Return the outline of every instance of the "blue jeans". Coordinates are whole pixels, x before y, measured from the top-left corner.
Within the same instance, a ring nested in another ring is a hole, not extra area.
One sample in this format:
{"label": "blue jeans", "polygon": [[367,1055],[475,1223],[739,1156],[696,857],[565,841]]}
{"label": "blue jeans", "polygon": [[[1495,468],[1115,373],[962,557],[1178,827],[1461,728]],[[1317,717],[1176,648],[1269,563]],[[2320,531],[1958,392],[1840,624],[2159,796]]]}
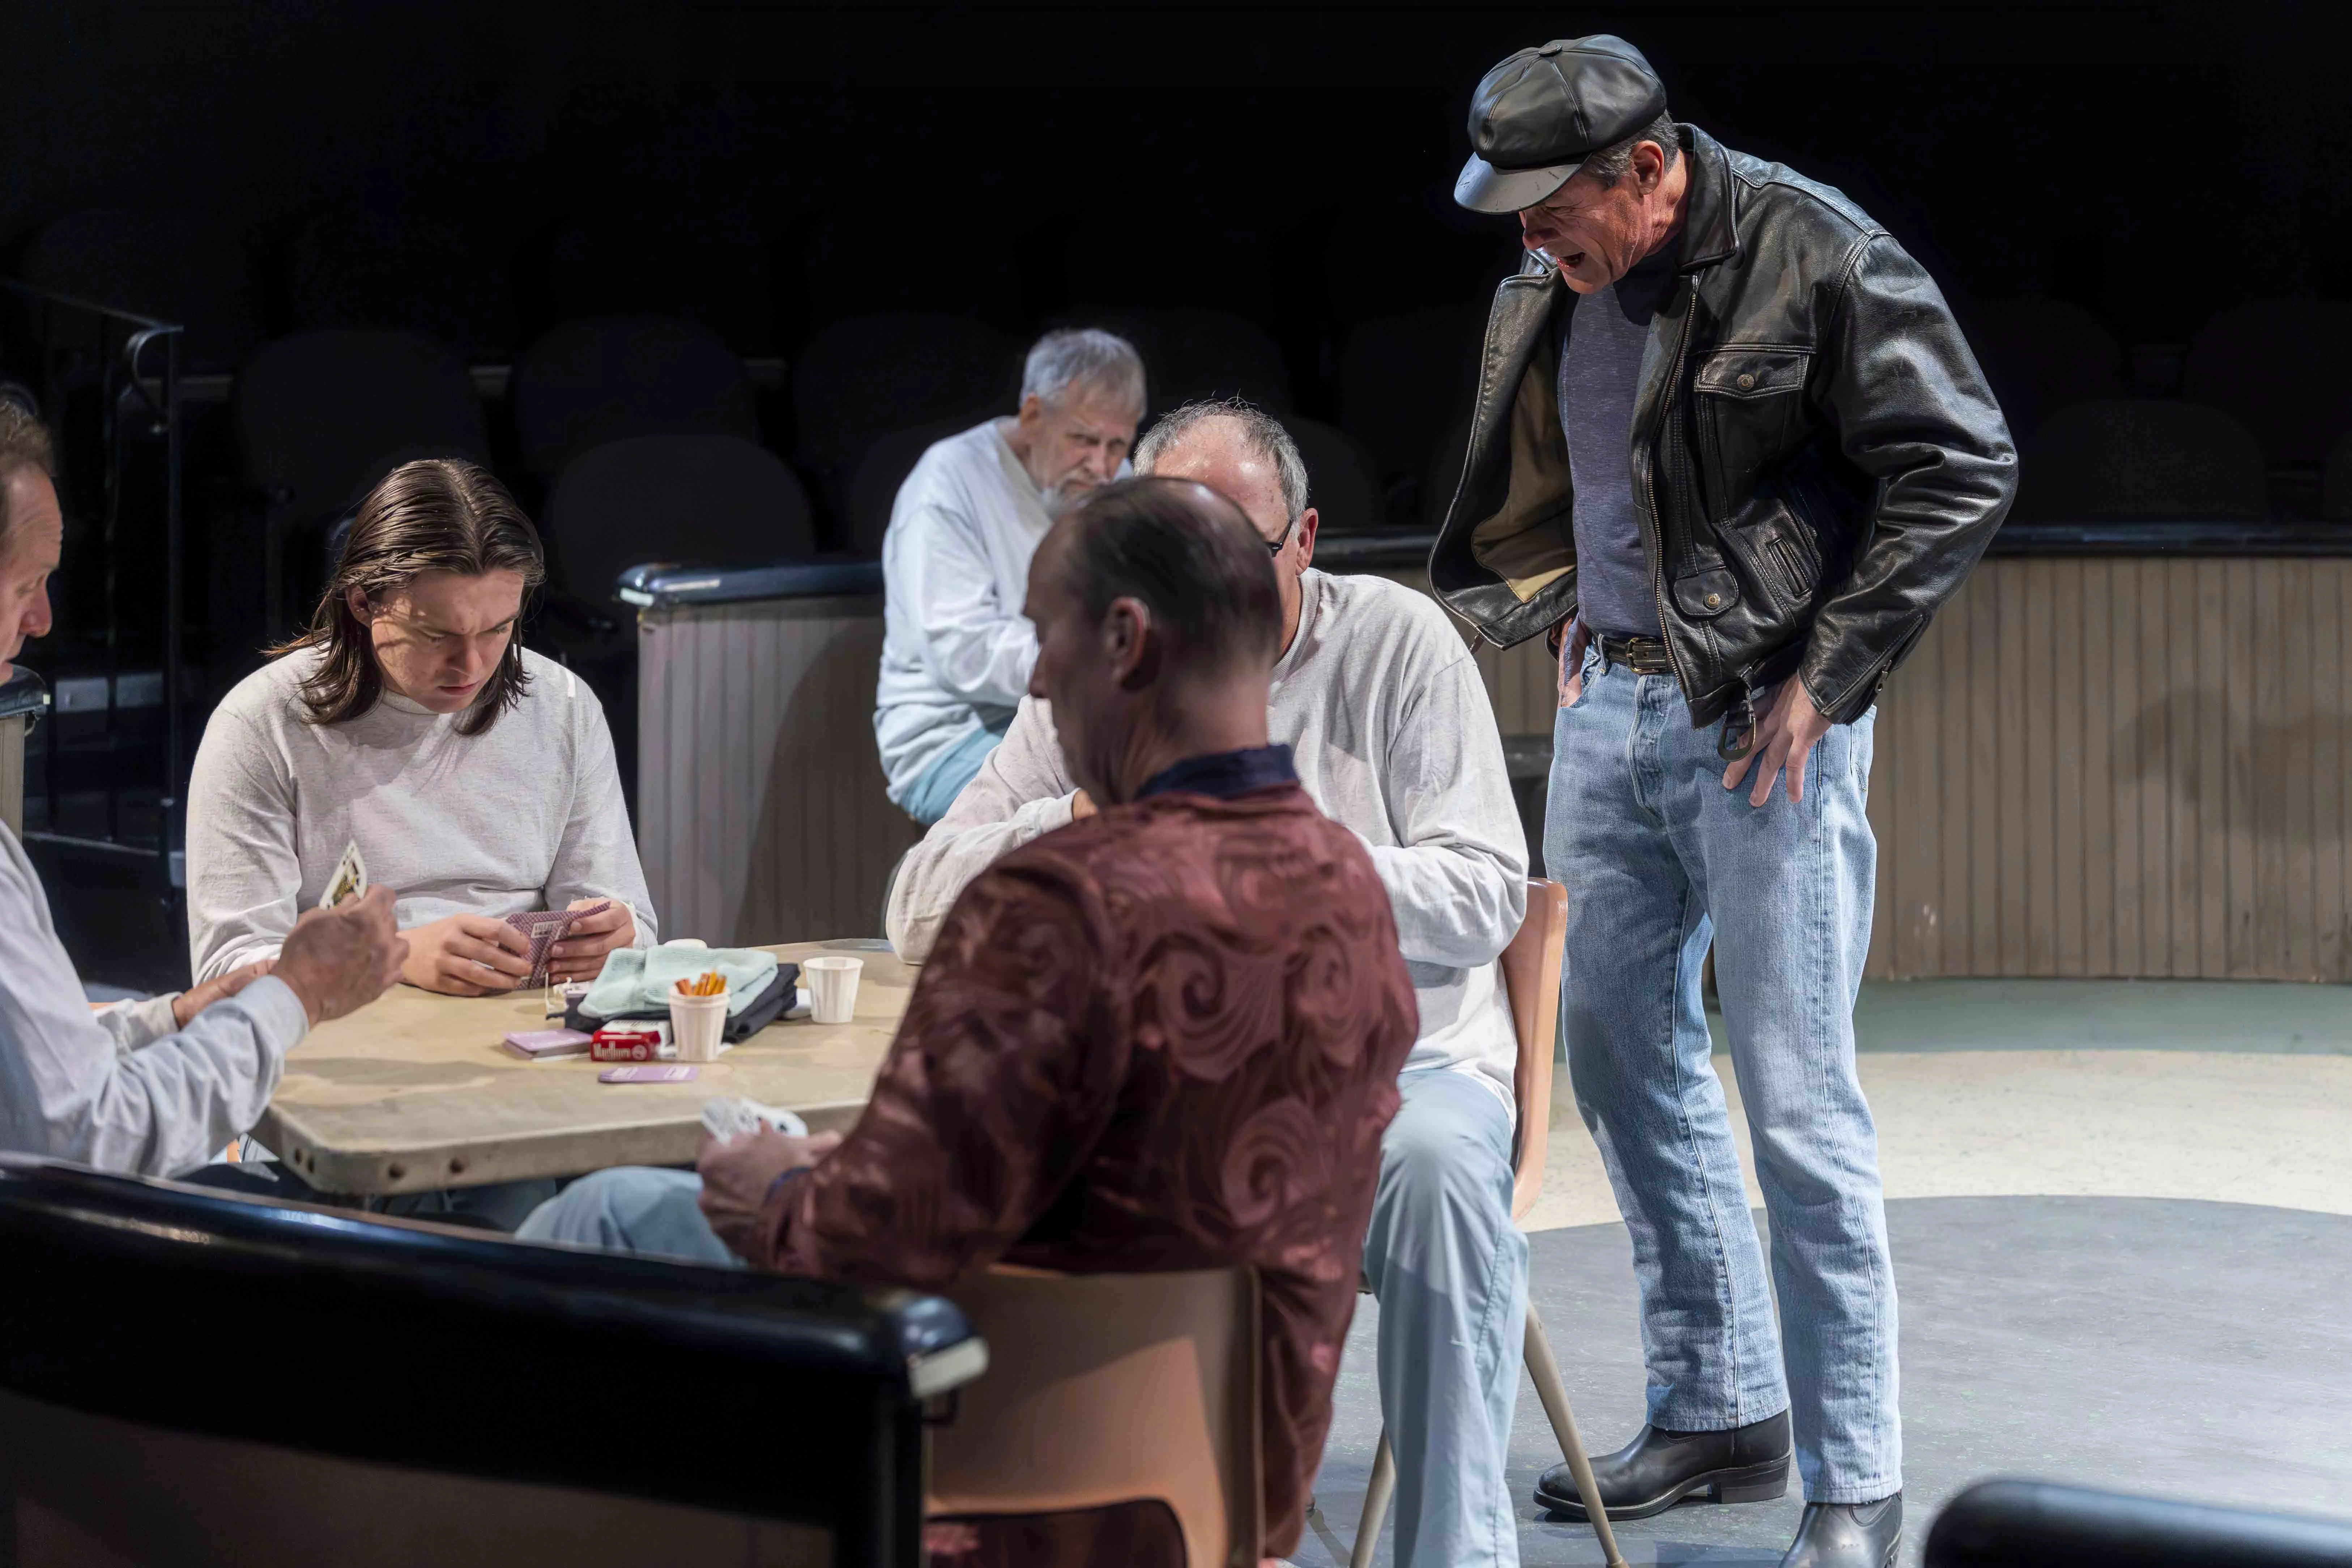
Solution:
{"label": "blue jeans", "polygon": [[1381,1402],[1396,1462],[1393,1525],[1394,1561],[1401,1565],[1510,1565],[1518,1563],[1518,1525],[1506,1475],[1520,1371],[1528,1293],[1528,1246],[1512,1218],[1512,1117],[1494,1089],[1470,1073],[1420,1069],[1401,1075],[1402,1107],[1382,1137],[1381,1176],[1363,1254],[1363,1277],[1380,1303],[1377,1352]]}
{"label": "blue jeans", "polygon": [[562,1194],[535,1209],[514,1232],[518,1239],[563,1243],[740,1269],[746,1265],[716,1237],[699,1211],[700,1179],[695,1173],[666,1168],[618,1167],[593,1173],[573,1183]]}
{"label": "blue jeans", "polygon": [[1003,725],[994,729],[983,726],[936,759],[914,782],[901,808],[927,828],[945,816],[965,786],[971,783],[1009,728],[1009,715]]}
{"label": "blue jeans", "polygon": [[[1901,1489],[1896,1309],[1873,1121],[1856,1076],[1852,1016],[1871,931],[1876,846],[1864,811],[1874,714],[1831,729],[1813,750],[1801,804],[1787,800],[1784,779],[1762,808],[1722,786],[1717,725],[1696,731],[1675,679],[1606,665],[1588,652],[1579,701],[1558,713],[1545,847],[1547,871],[1569,890],[1563,1004],[1569,1065],[1580,1109],[1601,1150],[1633,1243],[1653,1426],[1676,1431],[1728,1429],[1790,1409],[1799,1470],[1809,1501],[1864,1503]],[[1712,937],[1717,980],[1771,1227],[1771,1286],[1748,1209],[1703,1006],[1700,971]]]}
{"label": "blue jeans", "polygon": [[[1392,1542],[1398,1564],[1508,1565],[1517,1563],[1517,1524],[1506,1477],[1527,1307],[1528,1243],[1512,1220],[1511,1118],[1494,1090],[1469,1074],[1427,1069],[1401,1077],[1402,1107],[1382,1138],[1381,1175],[1362,1258],[1363,1276],[1381,1303],[1377,1354],[1381,1405],[1397,1465]],[[625,1167],[586,1176],[529,1216],[517,1232],[519,1239],[560,1242],[727,1267],[743,1267],[710,1230],[698,1210],[699,1179],[690,1172]]]}

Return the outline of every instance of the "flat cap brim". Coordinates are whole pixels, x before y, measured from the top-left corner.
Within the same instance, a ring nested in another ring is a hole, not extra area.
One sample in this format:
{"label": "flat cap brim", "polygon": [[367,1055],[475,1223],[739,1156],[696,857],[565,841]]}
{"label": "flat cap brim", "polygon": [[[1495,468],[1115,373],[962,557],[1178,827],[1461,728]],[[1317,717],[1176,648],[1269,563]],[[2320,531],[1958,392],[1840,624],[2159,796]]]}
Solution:
{"label": "flat cap brim", "polygon": [[1474,154],[1468,159],[1455,184],[1454,195],[1457,205],[1473,211],[1496,215],[1511,214],[1537,205],[1559,190],[1580,167],[1582,160],[1533,169],[1502,170]]}

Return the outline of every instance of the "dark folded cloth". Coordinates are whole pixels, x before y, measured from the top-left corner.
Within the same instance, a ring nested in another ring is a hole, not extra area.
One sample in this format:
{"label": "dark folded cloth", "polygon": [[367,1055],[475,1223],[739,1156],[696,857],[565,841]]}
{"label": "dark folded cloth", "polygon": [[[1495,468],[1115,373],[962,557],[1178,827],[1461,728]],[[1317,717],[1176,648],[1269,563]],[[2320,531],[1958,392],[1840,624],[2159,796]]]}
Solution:
{"label": "dark folded cloth", "polygon": [[[730,1014],[722,1037],[729,1043],[739,1043],[782,1016],[794,1003],[799,970],[795,963],[780,963],[770,979],[741,1010]],[[614,1021],[667,1020],[667,1007],[623,1012],[608,1017],[589,1013],[576,999],[568,1005],[564,1020],[566,1027],[588,1033]]]}

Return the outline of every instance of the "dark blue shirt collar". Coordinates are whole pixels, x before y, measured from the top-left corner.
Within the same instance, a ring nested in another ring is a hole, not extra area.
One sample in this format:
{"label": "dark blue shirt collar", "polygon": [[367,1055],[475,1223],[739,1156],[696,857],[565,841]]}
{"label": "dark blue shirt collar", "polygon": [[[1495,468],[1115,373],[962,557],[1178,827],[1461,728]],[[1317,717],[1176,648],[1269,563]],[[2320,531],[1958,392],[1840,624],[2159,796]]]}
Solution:
{"label": "dark blue shirt collar", "polygon": [[1134,799],[1139,801],[1159,794],[1181,792],[1226,798],[1271,786],[1298,783],[1289,746],[1275,744],[1186,758],[1153,775],[1139,789]]}

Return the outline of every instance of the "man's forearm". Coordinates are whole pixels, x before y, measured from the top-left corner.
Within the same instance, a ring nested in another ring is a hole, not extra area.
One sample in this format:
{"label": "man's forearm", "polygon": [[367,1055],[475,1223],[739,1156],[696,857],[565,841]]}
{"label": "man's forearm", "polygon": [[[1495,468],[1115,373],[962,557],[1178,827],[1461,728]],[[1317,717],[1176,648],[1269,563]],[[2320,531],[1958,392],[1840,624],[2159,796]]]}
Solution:
{"label": "man's forearm", "polygon": [[905,857],[894,883],[886,916],[886,931],[900,958],[920,963],[936,942],[939,928],[964,888],[987,867],[1015,847],[1068,823],[1072,819],[1071,799],[1064,795],[1025,802],[1003,819],[959,824],[953,816],[939,824]]}

